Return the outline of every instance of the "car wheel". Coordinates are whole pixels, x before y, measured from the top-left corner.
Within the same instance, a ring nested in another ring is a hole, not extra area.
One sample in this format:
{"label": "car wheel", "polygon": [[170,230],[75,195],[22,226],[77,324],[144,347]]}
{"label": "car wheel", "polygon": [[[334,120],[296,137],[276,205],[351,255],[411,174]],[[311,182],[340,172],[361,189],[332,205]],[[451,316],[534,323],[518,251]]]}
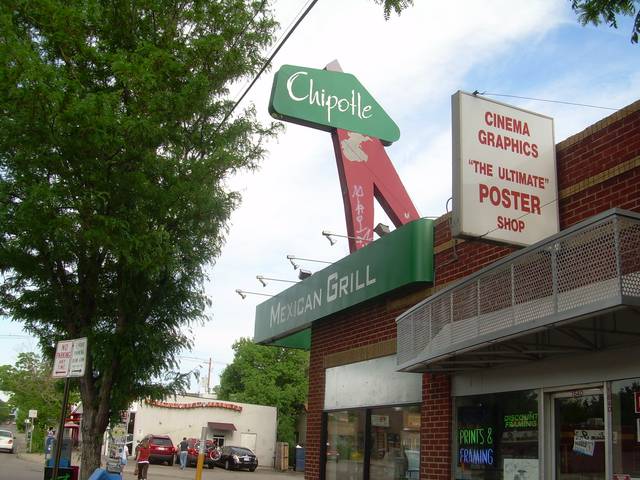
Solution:
{"label": "car wheel", "polygon": [[225,459],[225,464],[224,468],[227,470],[230,470],[230,464],[228,458],[226,461]]}
{"label": "car wheel", "polygon": [[254,472],[256,470],[256,466],[253,466],[249,468],[250,473],[251,472]]}
{"label": "car wheel", "polygon": [[173,457],[167,462],[168,464],[168,466],[173,466],[174,464],[174,459]]}

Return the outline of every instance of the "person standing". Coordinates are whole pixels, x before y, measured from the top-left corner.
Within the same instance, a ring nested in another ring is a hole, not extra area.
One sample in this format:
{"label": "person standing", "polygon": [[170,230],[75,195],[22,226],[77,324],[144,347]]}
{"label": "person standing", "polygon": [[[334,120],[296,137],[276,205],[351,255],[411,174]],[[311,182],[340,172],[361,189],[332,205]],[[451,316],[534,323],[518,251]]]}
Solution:
{"label": "person standing", "polygon": [[120,454],[119,462],[120,460],[120,472],[121,478],[124,478],[124,470],[128,462],[128,448],[126,444],[122,447]]}
{"label": "person standing", "polygon": [[138,480],[146,480],[149,466],[150,449],[149,440],[148,438],[144,438],[139,445],[136,456],[136,464],[137,476]]}
{"label": "person standing", "polygon": [[51,452],[53,445],[55,441],[55,432],[53,428],[54,427],[49,427],[45,441],[45,460],[47,460],[48,456]]}
{"label": "person standing", "polygon": [[180,443],[179,446],[179,455],[180,467],[183,471],[185,468],[187,463],[188,447],[188,442],[185,436],[183,439]]}

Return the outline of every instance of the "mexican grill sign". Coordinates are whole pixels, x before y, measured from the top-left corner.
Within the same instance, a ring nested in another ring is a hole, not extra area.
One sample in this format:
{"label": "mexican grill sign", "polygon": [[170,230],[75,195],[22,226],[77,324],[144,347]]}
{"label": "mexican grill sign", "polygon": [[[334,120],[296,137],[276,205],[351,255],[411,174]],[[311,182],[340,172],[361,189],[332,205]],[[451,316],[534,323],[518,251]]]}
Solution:
{"label": "mexican grill sign", "polygon": [[315,321],[410,284],[425,284],[433,281],[433,220],[419,219],[401,227],[325,268],[257,306],[256,310],[254,342],[264,344],[270,344],[308,328]]}
{"label": "mexican grill sign", "polygon": [[399,128],[357,79],[354,75],[342,72],[324,70],[288,65],[283,65],[275,76],[270,99],[269,112],[275,118],[328,131],[337,128],[359,133],[379,139],[387,146],[400,138]]}
{"label": "mexican grill sign", "polygon": [[452,228],[455,236],[479,238],[498,242],[527,246],[559,231],[555,147],[552,118],[547,117],[463,92],[458,92],[452,96],[453,146],[453,209]]}

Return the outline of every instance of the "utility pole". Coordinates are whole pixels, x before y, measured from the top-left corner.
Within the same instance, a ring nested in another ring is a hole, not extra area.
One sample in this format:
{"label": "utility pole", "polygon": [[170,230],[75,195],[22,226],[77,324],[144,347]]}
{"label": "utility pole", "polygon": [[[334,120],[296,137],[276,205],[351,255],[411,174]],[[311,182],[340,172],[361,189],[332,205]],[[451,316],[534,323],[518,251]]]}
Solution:
{"label": "utility pole", "polygon": [[206,393],[209,394],[210,392],[210,387],[211,373],[212,363],[212,359],[213,358],[209,357],[208,371],[207,382],[207,388]]}

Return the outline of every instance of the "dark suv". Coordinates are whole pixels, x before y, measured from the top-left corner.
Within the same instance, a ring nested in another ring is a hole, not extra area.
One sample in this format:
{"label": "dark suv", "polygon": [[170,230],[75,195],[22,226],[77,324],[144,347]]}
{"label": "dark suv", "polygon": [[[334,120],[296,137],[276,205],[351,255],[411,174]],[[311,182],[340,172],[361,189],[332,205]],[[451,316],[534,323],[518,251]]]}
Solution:
{"label": "dark suv", "polygon": [[169,466],[173,465],[176,450],[170,437],[166,435],[147,435],[145,438],[149,440],[150,450],[150,462],[166,462]]}
{"label": "dark suv", "polygon": [[255,471],[258,465],[258,461],[256,455],[248,448],[233,446],[223,446],[220,456],[215,462],[216,465],[221,466],[228,470],[231,469],[240,469],[245,468],[252,472]]}

